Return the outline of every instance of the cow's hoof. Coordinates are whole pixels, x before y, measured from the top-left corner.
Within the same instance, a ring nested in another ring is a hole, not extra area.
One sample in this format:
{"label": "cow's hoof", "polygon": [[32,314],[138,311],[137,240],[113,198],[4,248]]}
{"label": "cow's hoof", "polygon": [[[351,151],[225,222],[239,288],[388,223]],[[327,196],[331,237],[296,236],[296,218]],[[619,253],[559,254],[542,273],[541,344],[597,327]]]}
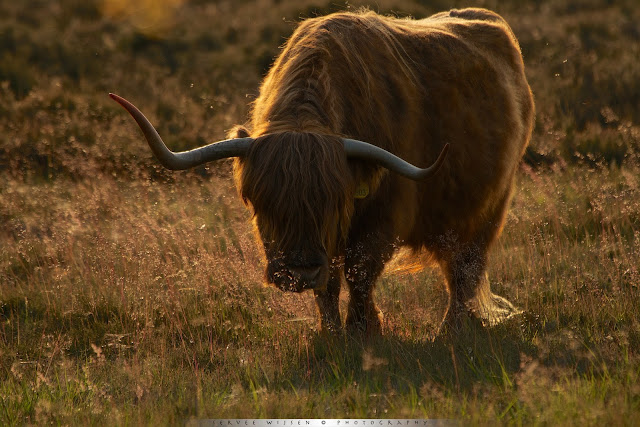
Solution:
{"label": "cow's hoof", "polygon": [[485,298],[479,298],[468,301],[465,303],[456,302],[451,304],[438,331],[437,336],[453,336],[458,335],[463,332],[479,328],[496,326],[524,312],[513,306],[507,299],[491,293]]}
{"label": "cow's hoof", "polygon": [[351,334],[370,336],[378,336],[382,334],[382,324],[384,316],[382,312],[377,307],[373,307],[365,316],[359,316],[349,313],[345,322],[347,331]]}
{"label": "cow's hoof", "polygon": [[442,337],[442,338],[459,336],[462,332],[483,327],[483,322],[471,312],[463,304],[457,303],[450,306],[436,334],[437,337]]}

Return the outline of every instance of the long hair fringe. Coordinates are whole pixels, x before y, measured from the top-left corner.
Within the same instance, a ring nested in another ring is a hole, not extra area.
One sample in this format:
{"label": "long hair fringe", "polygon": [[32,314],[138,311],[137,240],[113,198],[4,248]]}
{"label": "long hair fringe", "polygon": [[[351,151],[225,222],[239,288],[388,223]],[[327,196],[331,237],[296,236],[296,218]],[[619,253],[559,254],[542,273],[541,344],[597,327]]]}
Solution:
{"label": "long hair fringe", "polygon": [[[311,133],[285,132],[258,137],[246,157],[236,162],[236,175],[240,193],[244,201],[252,207],[262,239],[274,242],[279,250],[283,252],[297,249],[300,243],[307,240],[321,242],[325,250],[333,250],[338,242],[330,239],[345,239],[353,209],[354,184],[348,166],[342,143],[339,138]],[[338,230],[331,229],[338,223]]]}

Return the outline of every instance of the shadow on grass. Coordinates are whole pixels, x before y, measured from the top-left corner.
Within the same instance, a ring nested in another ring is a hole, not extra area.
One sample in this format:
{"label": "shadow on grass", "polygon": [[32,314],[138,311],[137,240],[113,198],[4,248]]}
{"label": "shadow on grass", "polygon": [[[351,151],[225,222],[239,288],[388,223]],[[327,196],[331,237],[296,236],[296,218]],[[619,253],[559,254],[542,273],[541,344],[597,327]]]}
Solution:
{"label": "shadow on grass", "polygon": [[430,341],[420,341],[391,334],[387,334],[367,339],[345,333],[335,336],[320,334],[312,337],[308,352],[297,364],[299,377],[292,373],[291,383],[300,387],[317,386],[332,389],[342,387],[347,384],[356,384],[372,391],[393,390],[400,393],[418,390],[426,384],[435,384],[453,393],[472,392],[478,384],[497,385],[507,385],[515,373],[522,369],[523,359],[537,358],[539,351],[531,338],[538,333],[538,326],[527,319],[521,319],[491,328],[472,325],[452,337],[439,336]]}

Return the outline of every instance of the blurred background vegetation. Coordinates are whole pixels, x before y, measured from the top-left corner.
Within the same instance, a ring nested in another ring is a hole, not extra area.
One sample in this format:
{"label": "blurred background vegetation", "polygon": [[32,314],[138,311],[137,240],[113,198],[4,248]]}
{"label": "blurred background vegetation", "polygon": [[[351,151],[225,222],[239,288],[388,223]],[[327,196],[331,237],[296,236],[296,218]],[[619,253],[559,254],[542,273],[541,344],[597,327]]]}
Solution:
{"label": "blurred background vegetation", "polygon": [[635,0],[498,1],[494,0],[387,0],[374,2],[301,1],[277,0],[235,1],[174,0],[131,2],[120,0],[26,0],[0,3],[0,170],[19,175],[32,174],[48,179],[61,175],[80,177],[102,172],[128,174],[140,166],[148,169],[154,164],[143,144],[133,143],[132,129],[116,127],[126,118],[105,95],[113,90],[137,103],[154,121],[173,148],[188,148],[221,138],[228,129],[247,118],[248,104],[257,96],[258,84],[297,22],[308,17],[365,5],[381,13],[420,18],[451,7],[478,6],[494,9],[509,21],[521,44],[528,77],[537,103],[537,126],[525,161],[533,167],[585,163],[592,166],[637,162],[640,149],[640,8]]}

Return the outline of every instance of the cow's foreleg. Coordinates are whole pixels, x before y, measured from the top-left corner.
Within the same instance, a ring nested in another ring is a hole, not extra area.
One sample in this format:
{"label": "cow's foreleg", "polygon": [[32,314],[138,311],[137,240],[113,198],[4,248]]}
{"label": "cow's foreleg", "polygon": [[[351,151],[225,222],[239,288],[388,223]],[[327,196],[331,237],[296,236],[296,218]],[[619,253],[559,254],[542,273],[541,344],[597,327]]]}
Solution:
{"label": "cow's foreleg", "polygon": [[381,334],[383,315],[376,305],[373,299],[373,294],[375,279],[352,280],[346,279],[349,285],[350,295],[346,321],[346,327],[351,330],[360,331],[365,331],[370,334]]}
{"label": "cow's foreleg", "polygon": [[383,314],[377,307],[373,299],[374,286],[383,269],[385,264],[390,258],[394,247],[389,243],[380,239],[374,239],[366,244],[355,245],[352,249],[347,251],[347,256],[345,260],[345,277],[349,287],[350,295],[346,321],[346,327],[352,330],[365,331],[369,334],[381,334]]}
{"label": "cow's foreleg", "polygon": [[341,270],[332,268],[326,289],[322,290],[314,290],[315,299],[320,313],[321,323],[322,330],[326,332],[335,332],[341,329],[341,322],[339,310],[339,299],[341,280]]}

